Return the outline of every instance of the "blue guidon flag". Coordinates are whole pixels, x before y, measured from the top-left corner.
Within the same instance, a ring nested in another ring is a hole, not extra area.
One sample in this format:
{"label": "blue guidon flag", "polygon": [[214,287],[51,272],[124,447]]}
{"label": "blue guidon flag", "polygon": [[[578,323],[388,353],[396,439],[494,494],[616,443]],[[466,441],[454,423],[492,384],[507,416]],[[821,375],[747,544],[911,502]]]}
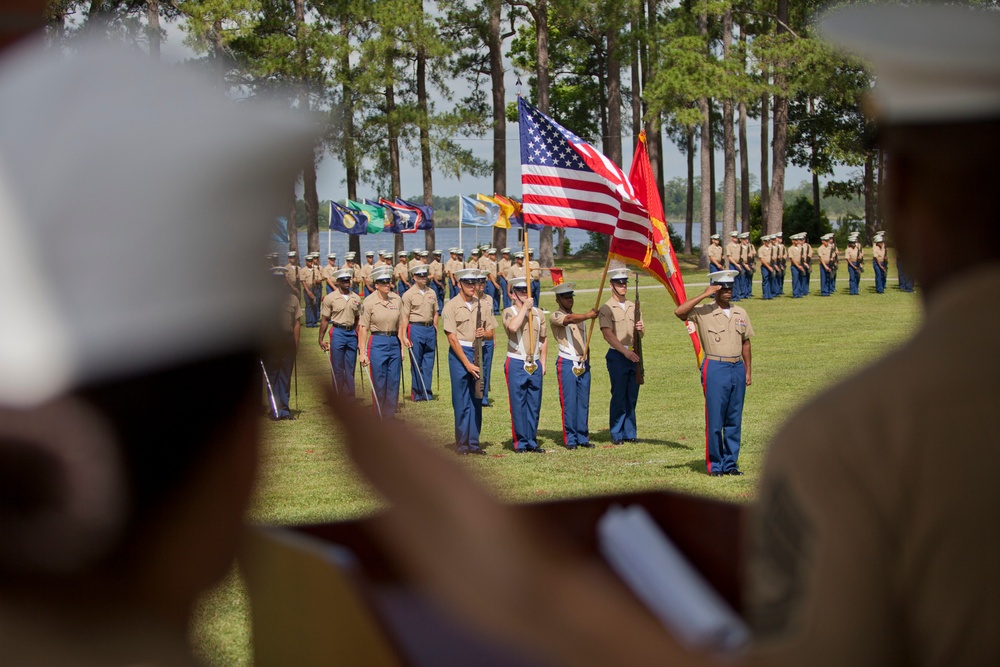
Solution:
{"label": "blue guidon flag", "polygon": [[331,230],[355,235],[362,235],[367,233],[367,226],[364,220],[357,219],[359,215],[358,211],[345,207],[331,200],[330,205],[329,227]]}
{"label": "blue guidon flag", "polygon": [[636,244],[635,252],[647,255],[647,244],[651,244],[651,233],[648,213],[639,201],[632,185],[620,167],[579,137],[522,99],[518,99],[522,178],[523,214],[525,223],[578,228],[619,237],[627,245]]}

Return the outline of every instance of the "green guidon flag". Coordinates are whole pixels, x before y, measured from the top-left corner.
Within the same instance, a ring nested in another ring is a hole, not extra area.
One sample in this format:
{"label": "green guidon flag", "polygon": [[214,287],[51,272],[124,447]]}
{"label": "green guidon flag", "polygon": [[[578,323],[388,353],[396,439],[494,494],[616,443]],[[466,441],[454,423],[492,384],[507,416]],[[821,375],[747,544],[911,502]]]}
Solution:
{"label": "green guidon flag", "polygon": [[367,234],[374,234],[383,231],[385,225],[386,213],[383,207],[379,206],[375,206],[347,199],[345,205],[360,212],[362,217],[366,219],[367,229]]}

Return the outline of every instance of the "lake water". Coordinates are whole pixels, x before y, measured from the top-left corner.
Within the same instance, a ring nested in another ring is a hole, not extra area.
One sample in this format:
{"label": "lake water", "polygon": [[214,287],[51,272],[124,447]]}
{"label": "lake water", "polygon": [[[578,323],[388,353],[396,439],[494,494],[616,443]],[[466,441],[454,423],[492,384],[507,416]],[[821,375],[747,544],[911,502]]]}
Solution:
{"label": "lake water", "polygon": [[[452,247],[462,247],[467,254],[474,247],[490,241],[492,237],[492,229],[466,226],[461,228],[461,243],[459,243],[459,228],[440,228],[435,230],[435,240],[437,248],[445,251]],[[365,251],[394,250],[394,236],[390,234],[360,235],[362,258]],[[330,245],[341,263],[348,248],[348,234],[333,232],[329,234]],[[589,239],[587,232],[582,230],[569,228],[565,232],[573,253],[579,250]],[[425,237],[423,230],[403,235],[405,250],[424,249]],[[320,246],[319,251],[324,262],[328,252],[328,234],[324,229],[320,234]],[[298,232],[298,239],[300,254],[305,254],[307,246],[307,236],[305,232]],[[539,231],[529,230],[529,245],[537,251]],[[514,228],[508,231],[508,244],[514,252],[517,236]],[[284,244],[275,244],[275,251],[285,254],[289,248]],[[556,230],[554,241],[558,239]]]}

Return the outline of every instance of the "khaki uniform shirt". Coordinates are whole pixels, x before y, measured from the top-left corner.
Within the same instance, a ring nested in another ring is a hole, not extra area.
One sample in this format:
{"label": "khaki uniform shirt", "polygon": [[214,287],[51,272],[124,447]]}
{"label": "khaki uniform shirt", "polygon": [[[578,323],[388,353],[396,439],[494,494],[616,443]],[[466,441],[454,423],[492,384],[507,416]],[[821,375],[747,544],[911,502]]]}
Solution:
{"label": "khaki uniform shirt", "polygon": [[361,298],[357,294],[350,292],[346,295],[341,294],[339,289],[323,297],[321,305],[321,317],[326,318],[331,323],[342,326],[355,326],[362,306]]}
{"label": "khaki uniform shirt", "polygon": [[[507,329],[507,324],[518,314],[518,308],[513,305],[502,312],[502,319],[508,339],[507,352],[508,356],[514,355],[518,358],[528,356],[528,316],[524,318],[520,328],[512,334]],[[533,359],[539,358],[542,342],[547,338],[547,331],[545,327],[545,316],[537,307],[531,307],[531,335],[533,346],[530,355]]]}
{"label": "khaki uniform shirt", "polygon": [[322,282],[327,285],[334,283],[333,279],[333,275],[337,270],[336,266],[328,265],[322,269]]}
{"label": "khaki uniform shirt", "polygon": [[820,247],[818,251],[820,261],[824,264],[830,265],[831,257],[832,254],[831,249],[832,246],[828,244]]}
{"label": "khaki uniform shirt", "polygon": [[407,263],[407,267],[410,272],[417,266],[421,264],[422,262],[420,258],[414,258]]}
{"label": "khaki uniform shirt", "polygon": [[580,357],[584,354],[585,348],[586,328],[587,320],[574,324],[565,324],[565,317],[570,314],[561,307],[551,314],[549,321],[553,336],[561,352]]}
{"label": "khaki uniform shirt", "polygon": [[286,277],[289,282],[296,286],[300,286],[300,273],[299,268],[296,264],[289,263],[283,267],[286,273]]}
{"label": "khaki uniform shirt", "polygon": [[[829,665],[874,666],[893,665],[975,666],[1000,664],[1000,583],[996,564],[1000,562],[1000,498],[994,465],[981,465],[985,447],[997,442],[997,427],[992,418],[1000,404],[1000,384],[979,350],[969,348],[970,332],[1000,331],[1000,310],[982,304],[982,295],[1000,291],[1000,265],[994,261],[939,285],[926,305],[925,320],[909,342],[863,371],[821,394],[800,410],[781,429],[768,448],[749,529],[751,538],[746,601],[761,661],[774,666]],[[851,415],[832,428],[815,428],[828,423],[831,414]]]}
{"label": "khaki uniform shirt", "polygon": [[375,268],[374,264],[366,263],[360,267],[360,273],[362,282],[370,282],[372,270]]}
{"label": "khaki uniform shirt", "polygon": [[387,300],[383,301],[377,292],[371,294],[363,300],[359,325],[366,327],[372,332],[386,332],[397,333],[401,306],[401,298],[395,292],[389,291]]}
{"label": "khaki uniform shirt", "polygon": [[314,286],[314,273],[312,267],[303,267],[299,269],[298,274],[299,281],[302,286],[307,289],[312,290]]}
{"label": "khaki uniform shirt", "polygon": [[602,305],[599,311],[599,328],[604,329],[611,329],[612,333],[625,348],[632,349],[635,320],[635,312],[634,303],[627,300],[620,305],[613,297]]}
{"label": "khaki uniform shirt", "polygon": [[855,246],[853,248],[849,246],[846,251],[846,258],[849,263],[853,264],[857,267],[858,262],[860,255],[859,249]]}
{"label": "khaki uniform shirt", "polygon": [[481,261],[479,268],[484,271],[489,275],[493,276],[494,280],[497,276],[497,264],[495,261],[487,259]]}
{"label": "khaki uniform shirt", "polygon": [[742,355],[743,342],[750,339],[754,333],[747,313],[743,308],[731,304],[729,317],[725,312],[713,299],[709,302],[702,302],[691,311],[687,320],[695,324],[702,347],[706,355],[737,357]]}
{"label": "khaki uniform shirt", "polygon": [[454,259],[449,259],[445,264],[445,274],[450,280],[456,271],[460,269],[463,265],[459,261]]}
{"label": "khaki uniform shirt", "polygon": [[729,262],[733,264],[739,264],[741,256],[741,248],[740,244],[731,242],[726,247],[726,255]]}
{"label": "khaki uniform shirt", "polygon": [[805,242],[802,246],[802,250],[801,261],[806,265],[810,264],[813,256],[813,250],[811,245]]}
{"label": "khaki uniform shirt", "polygon": [[873,260],[877,261],[880,265],[885,266],[886,248],[883,246],[881,247],[877,244],[873,247],[872,252]]}
{"label": "khaki uniform shirt", "polygon": [[493,313],[494,301],[492,297],[484,293],[479,297],[482,304],[483,313],[490,313],[490,319],[494,319],[492,313]]}
{"label": "khaki uniform shirt", "polygon": [[503,276],[506,279],[507,272],[512,264],[511,260],[505,259],[501,259],[497,261],[496,275],[499,277]]}
{"label": "khaki uniform shirt", "polygon": [[372,265],[371,265],[373,269],[382,266],[386,266],[387,264],[384,260],[380,259],[374,261]]}
{"label": "khaki uniform shirt", "polygon": [[464,264],[464,268],[468,268],[479,269],[479,260],[475,259],[471,259]]}
{"label": "khaki uniform shirt", "polygon": [[475,298],[470,304],[466,304],[461,293],[447,302],[442,310],[441,317],[445,333],[456,333],[459,340],[471,345],[475,338],[477,315],[477,308],[481,309],[482,327],[488,330],[496,329],[496,322],[491,310],[487,311],[482,300],[477,304]]}
{"label": "khaki uniform shirt", "polygon": [[769,244],[765,244],[760,247],[759,253],[759,258],[762,265],[766,264],[770,266],[772,261],[772,250]]}
{"label": "khaki uniform shirt", "polygon": [[423,292],[415,284],[401,296],[402,306],[400,320],[404,323],[412,322],[425,323],[432,323],[437,309],[437,297],[433,289],[428,285]]}
{"label": "khaki uniform shirt", "polygon": [[830,260],[833,267],[837,266],[839,262],[839,250],[834,242],[830,244],[831,251]]}
{"label": "khaki uniform shirt", "polygon": [[507,271],[505,277],[508,282],[516,277],[525,277],[526,273],[526,268],[522,265],[512,264]]}
{"label": "khaki uniform shirt", "polygon": [[396,280],[402,280],[409,284],[410,280],[409,269],[405,262],[400,262],[395,265],[393,275]]}
{"label": "khaki uniform shirt", "polygon": [[793,265],[797,263],[801,262],[802,256],[802,247],[797,245],[792,245],[788,250],[788,257],[790,261]]}
{"label": "khaki uniform shirt", "polygon": [[439,282],[443,282],[443,264],[437,260],[433,260],[428,264],[429,270],[429,277],[431,280],[435,280]]}
{"label": "khaki uniform shirt", "polygon": [[531,281],[540,281],[541,277],[541,273],[540,264],[536,261],[531,261],[529,264]]}
{"label": "khaki uniform shirt", "polygon": [[752,266],[754,264],[757,257],[757,252],[755,247],[752,244],[748,243],[742,247],[745,249],[745,262]]}
{"label": "khaki uniform shirt", "polygon": [[723,264],[723,250],[721,245],[711,244],[708,249],[708,256],[711,262],[718,264]]}
{"label": "khaki uniform shirt", "polygon": [[303,312],[300,301],[297,295],[289,294],[285,302],[283,312],[283,316],[281,320],[281,330],[287,332],[292,332],[294,329],[294,323],[301,319]]}

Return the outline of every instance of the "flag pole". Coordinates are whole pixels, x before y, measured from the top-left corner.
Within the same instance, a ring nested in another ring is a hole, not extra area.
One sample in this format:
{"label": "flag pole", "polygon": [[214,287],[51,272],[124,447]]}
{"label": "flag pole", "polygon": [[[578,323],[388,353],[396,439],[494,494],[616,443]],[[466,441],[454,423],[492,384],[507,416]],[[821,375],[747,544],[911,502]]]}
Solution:
{"label": "flag pole", "polygon": [[[599,309],[608,272],[611,259],[610,248],[609,250],[600,283],[599,289],[594,309]],[[594,326],[596,322],[596,318],[590,321],[583,358],[583,362],[588,361],[590,347]]]}
{"label": "flag pole", "polygon": [[[535,344],[532,337],[533,321],[532,315],[535,304],[527,312],[527,344],[525,348],[526,355],[526,360],[524,366],[525,371],[532,374],[537,367],[536,361],[534,357]],[[523,250],[525,258],[524,268],[526,284],[528,288],[528,294],[531,295],[531,288],[530,275],[531,269],[528,257],[528,231],[526,220],[522,217],[523,228],[524,232],[523,237]]]}
{"label": "flag pole", "polygon": [[462,206],[461,196],[460,194],[460,198],[459,205],[460,203],[459,228],[459,247],[463,248],[463,256],[464,254],[464,247],[462,244],[462,226],[463,214],[464,210]]}

